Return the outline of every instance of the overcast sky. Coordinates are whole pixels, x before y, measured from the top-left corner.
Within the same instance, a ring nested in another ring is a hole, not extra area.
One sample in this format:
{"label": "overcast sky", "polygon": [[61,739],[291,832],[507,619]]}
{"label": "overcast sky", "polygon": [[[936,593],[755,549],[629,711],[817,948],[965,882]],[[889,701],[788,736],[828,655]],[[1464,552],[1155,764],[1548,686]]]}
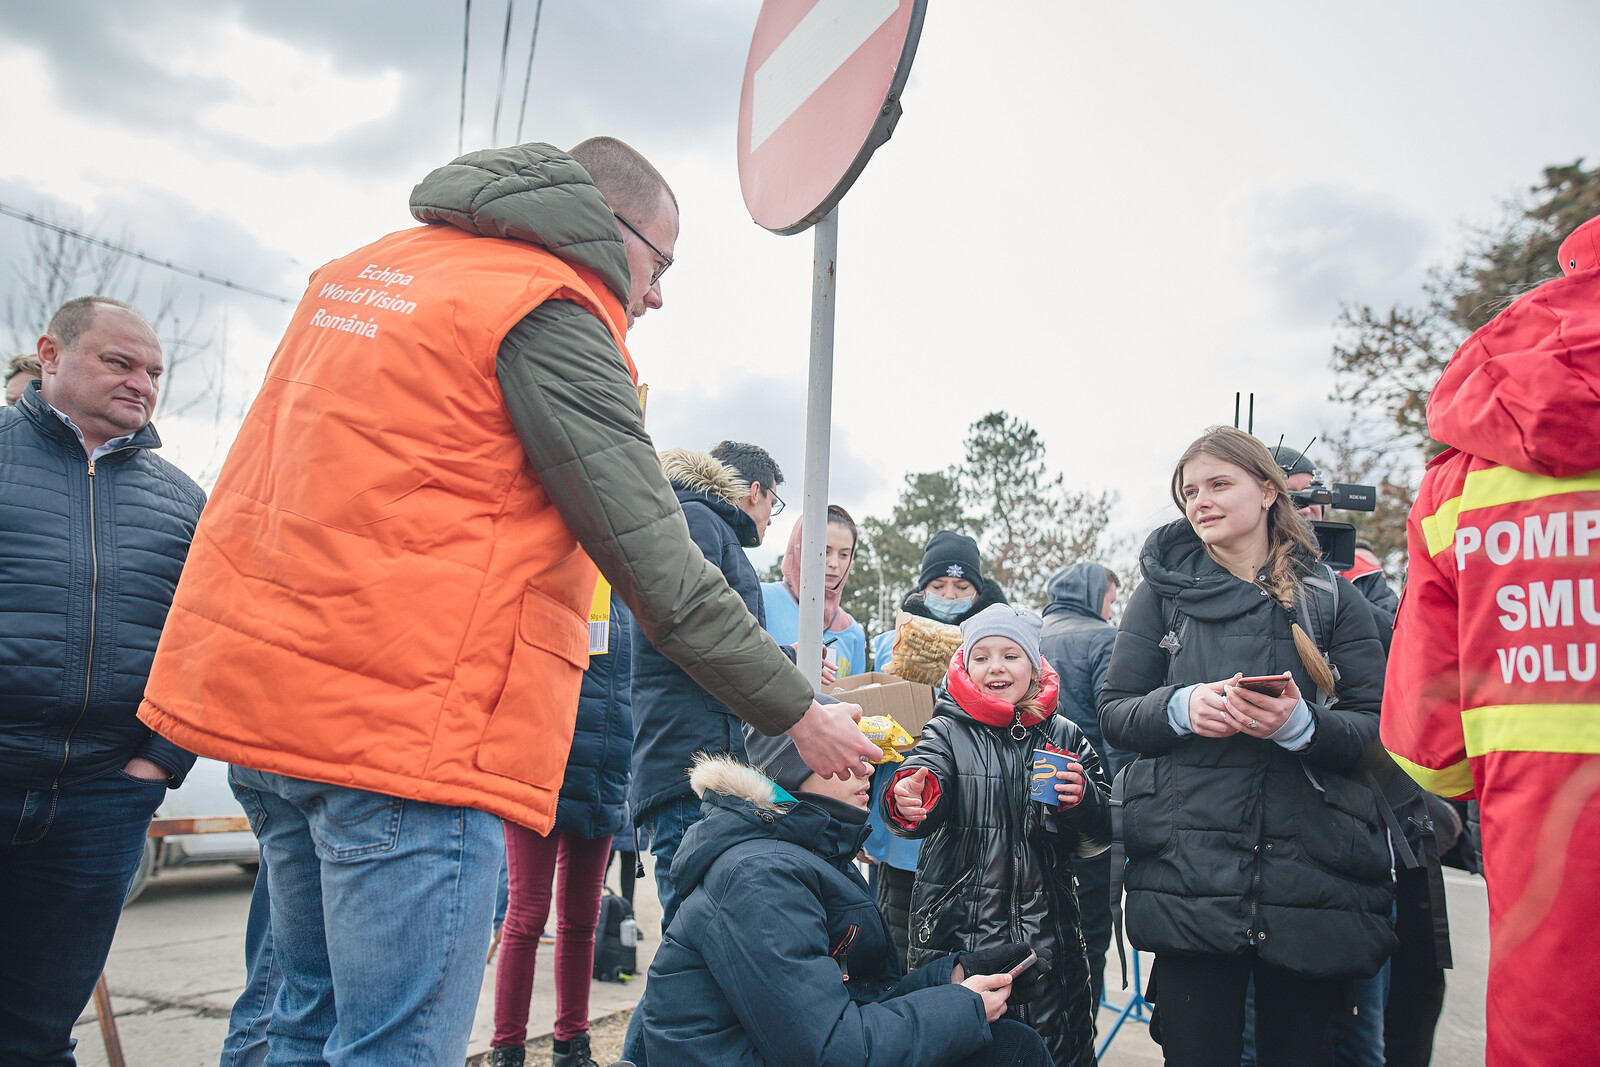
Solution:
{"label": "overcast sky", "polygon": [[[1600,11],[1590,0],[1223,4],[943,0],[930,6],[898,129],[841,207],[832,498],[859,516],[886,513],[904,473],[956,462],[967,424],[997,408],[1028,419],[1074,487],[1119,490],[1118,530],[1135,537],[1174,515],[1163,490],[1175,455],[1207,424],[1231,421],[1234,390],[1257,392],[1257,432],[1273,441],[1338,430],[1327,363],[1340,302],[1412,299],[1427,267],[1458,255],[1464,225],[1488,223],[1548,165],[1600,156],[1600,69],[1593,61]],[[415,0],[310,0],[4,3],[0,4],[0,97],[6,101],[0,203],[57,216],[180,262],[295,298],[317,265],[407,224],[410,186],[457,153],[463,5]],[[774,237],[751,223],[739,193],[734,148],[740,79],[759,4],[753,0],[547,0],[522,135],[566,147],[596,132],[623,137],[651,156],[675,187],[683,226],[662,309],[643,318],[628,343],[652,394],[648,421],[659,446],[708,447],[727,436],[768,446],[800,497],[812,236]],[[263,371],[289,313],[283,305],[186,283],[178,292],[227,345],[232,387],[226,411],[161,420],[169,457],[197,475],[214,470],[219,444]],[[485,0],[473,5],[465,147],[514,143],[535,0],[516,0],[500,128],[492,128],[506,6]],[[21,266],[31,234],[23,223],[0,217],[0,259]],[[760,563],[780,552],[796,506],[774,528]],[[153,300],[168,276],[144,267],[140,299]]]}

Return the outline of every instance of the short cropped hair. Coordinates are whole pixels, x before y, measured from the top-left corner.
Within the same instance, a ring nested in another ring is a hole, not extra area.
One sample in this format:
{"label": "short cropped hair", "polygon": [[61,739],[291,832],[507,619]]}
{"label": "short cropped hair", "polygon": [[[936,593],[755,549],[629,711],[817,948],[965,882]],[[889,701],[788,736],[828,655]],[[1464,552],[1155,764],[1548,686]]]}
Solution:
{"label": "short cropped hair", "polygon": [[676,209],[678,205],[675,196],[665,179],[643,155],[626,143],[613,137],[599,136],[587,139],[571,149],[570,154],[586,170],[613,210],[640,226],[656,215],[661,194],[665,192]]}
{"label": "short cropped hair", "polygon": [[35,353],[22,353],[11,358],[4,379],[8,382],[19,374],[29,374],[30,380],[42,377],[42,367],[39,359]]}
{"label": "short cropped hair", "polygon": [[143,316],[129,305],[113,298],[99,295],[92,295],[72,299],[63,304],[52,316],[44,332],[54,339],[64,349],[73,349],[79,338],[91,325],[97,306],[113,307],[129,312],[144,322]]}
{"label": "short cropped hair", "polygon": [[1106,579],[1109,584],[1116,586],[1120,589],[1122,584],[1117,574],[1109,568],[1102,566],[1103,571],[1104,569]]}
{"label": "short cropped hair", "polygon": [[736,471],[739,476],[748,483],[759,483],[764,489],[772,491],[783,482],[783,476],[778,466],[767,451],[756,445],[741,442],[723,441],[713,448],[710,453],[713,458]]}

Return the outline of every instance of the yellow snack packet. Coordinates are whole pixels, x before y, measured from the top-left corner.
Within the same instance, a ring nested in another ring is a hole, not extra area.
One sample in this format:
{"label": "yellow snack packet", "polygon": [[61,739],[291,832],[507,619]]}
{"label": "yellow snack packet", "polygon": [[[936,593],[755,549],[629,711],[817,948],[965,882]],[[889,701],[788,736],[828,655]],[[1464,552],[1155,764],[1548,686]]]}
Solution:
{"label": "yellow snack packet", "polygon": [[911,747],[914,739],[889,715],[864,716],[858,724],[863,734],[881,749],[882,758],[870,761],[877,764],[903,761],[904,757],[898,749]]}

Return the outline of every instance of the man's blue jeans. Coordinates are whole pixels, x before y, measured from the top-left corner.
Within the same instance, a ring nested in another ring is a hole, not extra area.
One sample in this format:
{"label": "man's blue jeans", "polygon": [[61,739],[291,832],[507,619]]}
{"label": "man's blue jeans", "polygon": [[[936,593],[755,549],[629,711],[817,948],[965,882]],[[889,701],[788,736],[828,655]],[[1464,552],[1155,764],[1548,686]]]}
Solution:
{"label": "man's blue jeans", "polygon": [[72,1065],[72,1028],[88,1001],[107,958],[123,905],[145,845],[149,821],[166,793],[165,782],[132,778],[120,771],[55,790],[29,790],[0,785],[0,1064]]}
{"label": "man's blue jeans", "polygon": [[268,1066],[321,1065],[340,1067],[447,1064],[464,1061],[489,943],[503,832],[498,818],[474,809],[435,805],[234,766],[229,778],[260,842],[270,904],[271,950],[283,977],[268,1026]]}
{"label": "man's blue jeans", "polygon": [[283,979],[273,952],[267,870],[264,864],[257,869],[245,934],[246,984],[230,1012],[229,1031],[223,1043],[220,1067],[262,1067],[267,1051],[267,1026]]}
{"label": "man's blue jeans", "polygon": [[[670,801],[641,815],[636,821],[638,826],[648,833],[660,903],[663,913],[661,928],[664,934],[682,901],[670,879],[671,864],[685,832],[700,816],[701,806],[698,798],[688,797]],[[635,1009],[624,1038],[623,1059],[642,1067],[645,1063],[642,1027],[643,1012]]]}

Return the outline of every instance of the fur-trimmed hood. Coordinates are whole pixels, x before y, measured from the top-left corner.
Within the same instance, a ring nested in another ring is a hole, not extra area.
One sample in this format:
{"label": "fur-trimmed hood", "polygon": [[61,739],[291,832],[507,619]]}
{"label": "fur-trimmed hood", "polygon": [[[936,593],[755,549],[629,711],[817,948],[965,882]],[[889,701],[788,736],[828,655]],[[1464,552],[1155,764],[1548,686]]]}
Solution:
{"label": "fur-trimmed hood", "polygon": [[780,804],[793,799],[785,792],[785,801],[777,800],[779,787],[757,769],[726,755],[712,756],[701,753],[696,755],[694,765],[690,773],[690,784],[696,796],[703,800],[708,790],[726,796],[746,800],[759,810],[782,811]]}
{"label": "fur-trimmed hood", "polygon": [[691,787],[702,799],[701,818],[688,828],[671,866],[671,877],[679,893],[686,898],[699,885],[720,857],[737,846],[755,841],[801,848],[840,868],[850,862],[869,832],[865,813],[808,793],[795,796],[779,791],[772,781],[752,767],[728,755],[698,757],[690,774]]}
{"label": "fur-trimmed hood", "polygon": [[705,453],[687,449],[671,449],[659,454],[662,467],[680,502],[686,509],[693,504],[703,505],[731,528],[740,546],[748,548],[759,547],[762,536],[753,519],[739,507],[739,502],[748,493],[750,483],[733,468]]}
{"label": "fur-trimmed hood", "polygon": [[673,487],[714,498],[735,508],[749,491],[750,483],[737,471],[706,453],[678,447],[659,454],[662,468]]}

